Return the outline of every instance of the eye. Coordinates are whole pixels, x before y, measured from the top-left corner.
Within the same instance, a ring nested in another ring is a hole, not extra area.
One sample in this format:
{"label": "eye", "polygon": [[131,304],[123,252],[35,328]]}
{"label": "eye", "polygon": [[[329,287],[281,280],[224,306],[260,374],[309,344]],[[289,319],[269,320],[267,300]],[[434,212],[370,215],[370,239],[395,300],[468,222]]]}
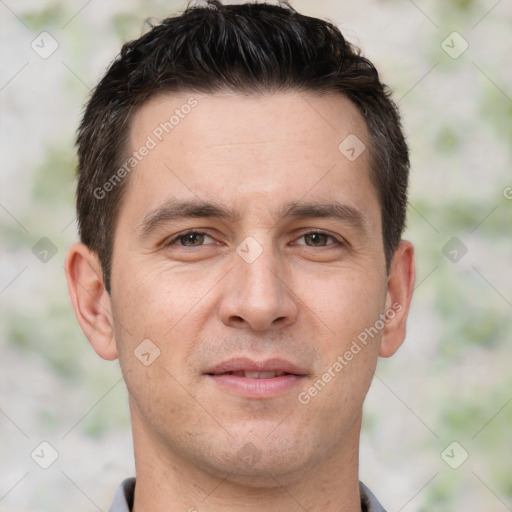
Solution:
{"label": "eye", "polygon": [[[320,231],[312,231],[302,235],[298,240],[304,239],[305,243],[297,242],[298,245],[305,245],[311,247],[324,247],[330,245],[340,245],[342,244],[331,235],[327,233]],[[335,243],[327,243],[329,239]]]}
{"label": "eye", "polygon": [[[213,243],[215,243],[214,239],[205,232],[195,230],[191,230],[177,235],[173,237],[164,244],[167,246],[174,246],[176,245],[188,248],[199,247]],[[324,247],[334,245],[342,245],[342,243],[333,236],[328,233],[320,231],[310,231],[312,232],[305,233],[297,239],[296,245],[304,245],[310,247]]]}
{"label": "eye", "polygon": [[166,242],[165,246],[179,245],[185,247],[198,247],[203,245],[207,238],[211,241],[208,243],[215,242],[207,233],[199,231],[190,231],[179,234]]}

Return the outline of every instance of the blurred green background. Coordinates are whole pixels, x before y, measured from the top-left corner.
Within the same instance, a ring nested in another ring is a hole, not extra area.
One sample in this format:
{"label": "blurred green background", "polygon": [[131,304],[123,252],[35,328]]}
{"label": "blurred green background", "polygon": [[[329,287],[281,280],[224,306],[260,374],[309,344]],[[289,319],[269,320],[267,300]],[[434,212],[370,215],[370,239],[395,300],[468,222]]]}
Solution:
{"label": "blurred green background", "polygon": [[[418,273],[406,343],[392,359],[381,360],[367,400],[361,445],[361,477],[389,511],[512,510],[512,346],[510,342],[512,303],[511,240],[512,210],[512,6],[510,1],[432,0],[296,1],[291,3],[302,13],[330,19],[375,62],[401,109],[412,156],[411,194],[406,237],[416,244]],[[50,511],[108,509],[116,484],[134,472],[126,393],[117,362],[104,362],[93,352],[75,320],[68,297],[62,264],[67,246],[76,239],[74,204],[75,133],[87,95],[126,40],[138,37],[145,29],[145,18],[162,18],[185,9],[185,1],[4,1],[0,2],[1,29],[0,120],[2,165],[0,207],[2,262],[0,268],[1,334],[0,461],[0,510],[5,512]],[[30,456],[43,440],[49,442],[60,454],[53,465],[43,471]],[[46,263],[33,253],[39,242],[50,248]],[[45,49],[36,46],[44,36]]]}

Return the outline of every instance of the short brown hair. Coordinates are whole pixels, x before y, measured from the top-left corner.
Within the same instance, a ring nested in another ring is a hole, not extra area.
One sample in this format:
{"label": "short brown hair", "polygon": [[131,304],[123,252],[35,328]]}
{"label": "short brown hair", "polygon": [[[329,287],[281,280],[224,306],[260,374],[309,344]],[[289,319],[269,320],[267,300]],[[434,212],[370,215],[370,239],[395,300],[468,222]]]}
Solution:
{"label": "short brown hair", "polygon": [[109,294],[113,244],[116,222],[127,178],[125,173],[115,173],[122,168],[128,151],[130,121],[135,111],[152,96],[163,93],[184,92],[211,93],[228,90],[251,94],[278,91],[338,92],[348,98],[357,106],[367,125],[370,136],[370,176],[379,196],[382,218],[382,229],[387,269],[400,240],[405,224],[409,167],[408,149],[402,131],[398,109],[372,63],[361,55],[359,50],[346,41],[339,29],[328,21],[302,15],[286,3],[280,6],[261,4],[222,5],[219,0],[209,0],[205,6],[187,8],[181,15],[168,18],[138,39],[125,44],[119,54],[95,89],[86,107],[77,137],[78,163],[77,209],[80,238],[100,259],[106,288]]}

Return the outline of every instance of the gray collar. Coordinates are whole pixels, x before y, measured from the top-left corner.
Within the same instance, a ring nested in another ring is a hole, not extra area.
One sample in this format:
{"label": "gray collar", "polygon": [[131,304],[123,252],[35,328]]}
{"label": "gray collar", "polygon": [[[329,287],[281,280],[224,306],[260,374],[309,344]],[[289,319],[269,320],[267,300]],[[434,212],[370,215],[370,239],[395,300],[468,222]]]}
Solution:
{"label": "gray collar", "polygon": [[[108,512],[130,512],[132,508],[133,504],[135,485],[135,477],[124,479],[116,491],[113,502]],[[386,512],[385,510],[372,493],[361,481],[359,483],[361,498],[361,505],[363,512]]]}

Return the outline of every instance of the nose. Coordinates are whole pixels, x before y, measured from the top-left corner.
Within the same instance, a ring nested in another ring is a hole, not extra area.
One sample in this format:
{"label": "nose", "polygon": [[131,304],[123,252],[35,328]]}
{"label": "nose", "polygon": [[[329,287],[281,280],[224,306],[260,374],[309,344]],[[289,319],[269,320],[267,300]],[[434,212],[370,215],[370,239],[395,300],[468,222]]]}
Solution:
{"label": "nose", "polygon": [[250,328],[256,331],[261,331],[283,328],[292,324],[296,321],[298,311],[297,304],[297,298],[292,289],[289,274],[286,270],[284,262],[280,262],[277,256],[270,249],[266,249],[256,260],[249,263],[239,256],[235,255],[234,269],[229,274],[228,280],[225,282],[219,310],[222,322],[228,326],[238,328]]}

